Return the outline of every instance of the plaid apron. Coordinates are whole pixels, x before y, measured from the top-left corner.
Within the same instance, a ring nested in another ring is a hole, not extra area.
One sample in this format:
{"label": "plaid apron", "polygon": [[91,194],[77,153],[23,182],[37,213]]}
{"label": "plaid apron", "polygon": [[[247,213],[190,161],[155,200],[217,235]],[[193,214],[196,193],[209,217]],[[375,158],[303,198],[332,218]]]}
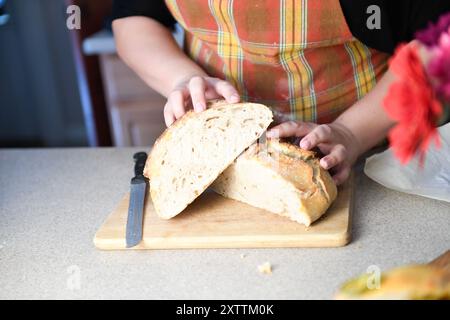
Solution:
{"label": "plaid apron", "polygon": [[378,78],[386,71],[388,55],[369,48],[353,37],[348,27],[338,0],[166,0],[166,4],[175,18],[185,30],[185,49],[188,55],[211,76],[228,80],[236,87],[244,101],[260,102],[272,108],[276,122],[291,120],[298,120],[325,123],[333,121],[337,116],[360,99],[374,87]]}

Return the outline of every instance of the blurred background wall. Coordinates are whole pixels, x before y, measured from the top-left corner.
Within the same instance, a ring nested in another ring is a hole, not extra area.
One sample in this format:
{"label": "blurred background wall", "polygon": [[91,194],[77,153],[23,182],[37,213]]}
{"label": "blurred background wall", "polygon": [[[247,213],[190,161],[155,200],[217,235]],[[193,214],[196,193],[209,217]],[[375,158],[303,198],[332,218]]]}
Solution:
{"label": "blurred background wall", "polygon": [[87,145],[87,137],[80,97],[72,49],[68,29],[64,27],[66,23],[66,7],[63,1],[55,0],[5,0],[3,14],[10,16],[0,27],[0,145],[12,147],[31,146],[80,146]]}
{"label": "blurred background wall", "polygon": [[[164,129],[163,110],[165,99],[146,85],[134,72],[123,63],[117,55],[111,27],[111,14],[112,0],[0,0],[0,147],[139,146],[150,146]],[[81,11],[81,28],[69,30],[66,23],[70,13],[66,12],[70,5],[76,5]],[[183,42],[183,31],[178,27],[173,34],[181,47]]]}

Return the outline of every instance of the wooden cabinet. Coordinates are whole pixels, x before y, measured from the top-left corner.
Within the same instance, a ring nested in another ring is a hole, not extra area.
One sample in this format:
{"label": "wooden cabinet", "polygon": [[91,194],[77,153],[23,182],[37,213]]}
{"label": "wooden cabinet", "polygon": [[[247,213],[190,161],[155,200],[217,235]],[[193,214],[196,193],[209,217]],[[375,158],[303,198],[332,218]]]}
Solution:
{"label": "wooden cabinet", "polygon": [[163,113],[163,109],[166,99],[150,88],[115,54],[100,54],[100,58],[103,82],[104,83],[107,105],[114,146],[150,146],[165,128]]}

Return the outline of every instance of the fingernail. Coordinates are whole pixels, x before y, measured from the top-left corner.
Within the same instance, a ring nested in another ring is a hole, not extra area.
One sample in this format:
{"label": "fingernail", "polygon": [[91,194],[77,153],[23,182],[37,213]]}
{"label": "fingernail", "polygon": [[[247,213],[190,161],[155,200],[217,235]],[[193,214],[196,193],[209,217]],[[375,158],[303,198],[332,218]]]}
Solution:
{"label": "fingernail", "polygon": [[305,140],[306,141],[302,141],[301,140],[300,145],[303,149],[309,149],[310,147],[310,142]]}
{"label": "fingernail", "polygon": [[266,137],[271,138],[273,138],[274,135],[272,131],[267,131],[266,133]]}
{"label": "fingernail", "polygon": [[203,111],[207,108],[206,107],[203,103],[197,103],[196,105],[195,103],[194,110],[194,111],[199,112]]}
{"label": "fingernail", "polygon": [[322,166],[324,169],[328,169],[329,168],[329,164],[326,160],[322,160],[321,162]]}
{"label": "fingernail", "polygon": [[233,103],[235,103],[239,102],[240,98],[240,96],[236,94],[234,94],[230,97],[230,101]]}

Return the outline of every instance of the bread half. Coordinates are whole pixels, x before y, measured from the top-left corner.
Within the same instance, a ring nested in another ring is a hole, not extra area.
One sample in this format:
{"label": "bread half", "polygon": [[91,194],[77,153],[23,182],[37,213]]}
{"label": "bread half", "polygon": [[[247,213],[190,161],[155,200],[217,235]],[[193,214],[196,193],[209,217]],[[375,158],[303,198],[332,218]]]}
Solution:
{"label": "bread half", "polygon": [[289,218],[292,220],[308,226],[323,215],[337,196],[337,188],[328,172],[320,167],[319,161],[314,152],[304,150],[292,144],[278,142],[277,140],[268,140],[266,144],[254,144],[238,158],[218,178],[212,186],[213,190],[226,197],[246,203]]}
{"label": "bread half", "polygon": [[155,210],[160,217],[166,219],[172,218],[181,212],[205,190],[242,152],[262,135],[272,121],[272,111],[262,104],[249,103],[227,104],[221,100],[210,104],[207,110],[200,113],[190,111],[166,130],[156,142],[147,161],[143,174],[150,179],[150,193]]}

